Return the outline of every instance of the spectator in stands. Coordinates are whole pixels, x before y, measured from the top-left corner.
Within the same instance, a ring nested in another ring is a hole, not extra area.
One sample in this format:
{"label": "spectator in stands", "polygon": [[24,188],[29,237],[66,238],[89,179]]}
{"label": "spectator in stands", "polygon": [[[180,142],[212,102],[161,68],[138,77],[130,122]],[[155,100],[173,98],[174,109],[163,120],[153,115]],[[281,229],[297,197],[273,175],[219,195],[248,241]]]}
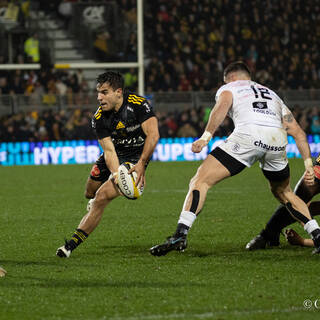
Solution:
{"label": "spectator in stands", "polygon": [[319,116],[315,116],[312,118],[311,129],[311,133],[314,134],[320,134],[320,120]]}
{"label": "spectator in stands", "polygon": [[24,92],[24,86],[22,78],[18,75],[15,75],[12,82],[11,81],[9,88],[11,96],[12,95],[22,95]]}
{"label": "spectator in stands", "polygon": [[136,32],[133,32],[130,34],[129,41],[125,50],[125,53],[126,61],[132,62],[136,62],[137,60],[137,37]]}
{"label": "spectator in stands", "polygon": [[44,87],[43,87],[39,81],[36,81],[33,86],[33,89],[29,97],[31,106],[32,105],[37,106],[41,105],[42,100],[45,93]]}
{"label": "spectator in stands", "polygon": [[134,68],[130,68],[127,72],[124,73],[124,84],[127,89],[131,91],[136,91],[138,79],[137,78],[136,70]]}
{"label": "spectator in stands", "polygon": [[319,111],[318,107],[313,107],[308,114],[310,119],[309,124],[310,122],[310,132],[313,134],[320,134],[320,122]]}
{"label": "spectator in stands", "polygon": [[64,101],[66,97],[67,91],[67,85],[58,78],[56,81],[56,88],[58,97]]}
{"label": "spectator in stands", "polygon": [[113,45],[112,42],[110,33],[106,30],[102,29],[97,32],[95,40],[93,45],[96,59],[99,61],[105,62],[114,61]]}
{"label": "spectator in stands", "polygon": [[198,133],[194,127],[188,122],[181,127],[179,129],[177,132],[177,137],[198,137]]}
{"label": "spectator in stands", "polygon": [[27,62],[32,63],[39,63],[40,61],[40,51],[39,44],[38,33],[34,32],[29,38],[27,38],[24,44],[24,50],[26,57]]}
{"label": "spectator in stands", "polygon": [[77,96],[77,104],[80,105],[88,105],[90,98],[89,100],[90,90],[89,85],[87,80],[83,78],[80,84],[79,92]]}
{"label": "spectator in stands", "polygon": [[57,11],[58,13],[61,17],[64,22],[64,27],[67,31],[69,29],[70,19],[71,21],[72,15],[72,2],[74,2],[75,1],[66,0],[62,0],[58,6],[58,10]]}
{"label": "spectator in stands", "polygon": [[178,88],[178,91],[191,91],[192,89],[192,87],[189,80],[188,79],[185,74],[181,74],[180,76]]}

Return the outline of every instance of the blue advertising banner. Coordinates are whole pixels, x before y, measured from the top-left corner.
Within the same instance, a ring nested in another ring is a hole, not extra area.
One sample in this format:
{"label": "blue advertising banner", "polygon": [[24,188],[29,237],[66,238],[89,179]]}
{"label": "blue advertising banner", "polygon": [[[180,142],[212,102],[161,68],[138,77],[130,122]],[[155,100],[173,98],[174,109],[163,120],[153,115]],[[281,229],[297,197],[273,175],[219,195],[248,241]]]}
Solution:
{"label": "blue advertising banner", "polygon": [[[94,163],[101,152],[101,148],[96,140],[73,140],[71,141],[31,142],[4,142],[0,143],[0,165],[4,166],[25,165],[71,164],[81,164]],[[195,138],[161,138],[153,154],[152,160],[157,161],[186,161],[203,160],[211,150],[221,143],[227,137],[215,137],[209,142],[208,146],[203,149],[201,153],[196,154],[191,151],[191,145]],[[311,150],[312,156],[315,157],[320,153],[320,135],[309,135],[308,140]],[[288,158],[301,157],[293,138],[289,136],[288,141],[287,150]]]}

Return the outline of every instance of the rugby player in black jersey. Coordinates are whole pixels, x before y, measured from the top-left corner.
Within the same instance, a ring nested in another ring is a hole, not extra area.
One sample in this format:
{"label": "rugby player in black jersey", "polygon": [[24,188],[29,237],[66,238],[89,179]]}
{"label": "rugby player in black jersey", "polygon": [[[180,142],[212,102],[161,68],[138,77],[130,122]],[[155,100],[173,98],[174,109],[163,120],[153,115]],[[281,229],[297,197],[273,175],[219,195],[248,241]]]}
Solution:
{"label": "rugby player in black jersey", "polygon": [[88,236],[98,225],[102,217],[105,207],[115,198],[121,195],[116,185],[117,173],[118,168],[121,163],[127,161],[131,162],[135,164],[130,172],[135,171],[137,174],[136,184],[140,186],[145,184],[145,171],[159,138],[158,126],[158,122],[150,105],[144,97],[129,93],[124,93],[124,80],[119,72],[108,71],[99,75],[97,79],[97,87],[99,107],[92,120],[92,126],[96,132],[99,143],[103,151],[103,157],[99,158],[95,166],[94,166],[87,184],[87,190],[93,191],[94,200],[91,205],[89,212],[85,214],[70,240],[66,241],[64,245],[57,250],[56,254],[60,257],[69,257],[72,251],[85,240]]}
{"label": "rugby player in black jersey", "polygon": [[[280,234],[284,228],[296,222],[289,213],[285,206],[280,205],[269,220],[263,230],[246,245],[246,249],[251,250],[265,249],[267,247],[274,247],[279,246],[280,242],[279,240]],[[314,164],[315,180],[314,185],[309,185],[304,182],[304,174],[298,182],[294,190],[295,194],[308,204],[311,216],[315,216],[320,214],[320,201],[311,201],[313,197],[320,193],[320,156],[319,154]],[[298,245],[310,247],[315,245],[314,244],[312,239],[303,239],[298,233],[291,229],[285,230],[285,236],[288,242],[293,245]]]}

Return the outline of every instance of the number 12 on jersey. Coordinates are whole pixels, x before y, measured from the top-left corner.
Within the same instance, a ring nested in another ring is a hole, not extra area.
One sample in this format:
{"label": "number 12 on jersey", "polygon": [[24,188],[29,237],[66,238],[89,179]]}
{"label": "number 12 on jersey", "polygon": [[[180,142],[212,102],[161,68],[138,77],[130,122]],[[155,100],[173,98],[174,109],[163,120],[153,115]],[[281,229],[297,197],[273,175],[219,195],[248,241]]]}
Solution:
{"label": "number 12 on jersey", "polygon": [[253,85],[251,85],[251,87],[255,95],[255,98],[259,99],[259,93],[262,99],[263,98],[268,100],[272,100],[271,96],[270,98],[270,93],[268,89],[266,88],[257,88]]}

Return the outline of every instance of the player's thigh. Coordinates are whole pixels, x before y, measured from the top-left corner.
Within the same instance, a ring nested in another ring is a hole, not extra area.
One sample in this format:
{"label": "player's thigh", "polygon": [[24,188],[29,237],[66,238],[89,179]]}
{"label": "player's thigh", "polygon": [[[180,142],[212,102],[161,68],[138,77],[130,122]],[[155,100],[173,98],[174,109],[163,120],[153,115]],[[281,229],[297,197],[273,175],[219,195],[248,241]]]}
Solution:
{"label": "player's thigh", "polygon": [[86,183],[85,190],[85,194],[87,198],[94,198],[95,195],[97,190],[98,190],[103,183],[105,181],[94,180],[89,176]]}
{"label": "player's thigh", "polygon": [[113,180],[110,179],[103,183],[97,191],[96,194],[95,198],[95,202],[102,202],[109,201],[121,195],[119,190],[118,188],[113,181]]}
{"label": "player's thigh", "polygon": [[210,153],[200,166],[197,171],[196,176],[192,179],[191,183],[198,185],[199,184],[205,184],[209,187],[210,187],[222,180],[230,176],[231,175],[228,169],[219,161],[213,156]]}
{"label": "player's thigh", "polygon": [[290,185],[290,171],[288,163],[283,169],[279,170],[270,170],[262,169],[262,172],[269,182],[270,188],[275,197],[279,199],[282,202],[286,202],[286,195],[291,192],[292,194],[292,191]]}

